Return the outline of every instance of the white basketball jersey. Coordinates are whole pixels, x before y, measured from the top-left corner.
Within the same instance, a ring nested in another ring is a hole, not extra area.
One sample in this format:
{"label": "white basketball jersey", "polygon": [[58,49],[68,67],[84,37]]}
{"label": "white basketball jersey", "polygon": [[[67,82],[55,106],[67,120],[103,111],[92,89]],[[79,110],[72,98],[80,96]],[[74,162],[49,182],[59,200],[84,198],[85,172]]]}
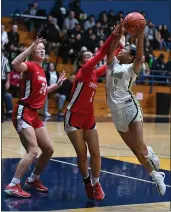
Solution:
{"label": "white basketball jersey", "polygon": [[124,64],[120,65],[118,60],[115,56],[114,58],[114,60],[109,66],[108,64],[108,69],[106,75],[106,86],[107,102],[110,109],[112,111],[122,108],[123,108],[136,103],[136,99],[135,98],[132,94],[130,90],[131,87],[137,76],[133,70],[133,63],[129,64]]}

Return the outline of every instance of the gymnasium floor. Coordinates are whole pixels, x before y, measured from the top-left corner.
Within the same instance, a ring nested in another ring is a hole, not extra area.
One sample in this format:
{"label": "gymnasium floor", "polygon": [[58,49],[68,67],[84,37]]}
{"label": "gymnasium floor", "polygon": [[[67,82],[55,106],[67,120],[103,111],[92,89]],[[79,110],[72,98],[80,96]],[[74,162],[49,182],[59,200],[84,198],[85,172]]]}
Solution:
{"label": "gymnasium floor", "polygon": [[[170,211],[171,187],[170,164],[170,126],[168,117],[146,117],[144,125],[144,137],[147,144],[152,146],[155,152],[161,160],[161,171],[166,174],[165,181],[167,185],[167,190],[164,196],[159,195],[155,186],[145,171],[124,143],[123,143],[111,122],[98,122],[97,127],[99,135],[102,159],[101,178],[101,183],[106,195],[104,200],[100,202],[93,201],[89,201],[85,194],[84,188],[82,182],[81,177],[76,164],[76,156],[74,150],[67,137],[63,129],[63,123],[50,121],[44,123],[54,143],[55,152],[53,156],[41,178],[44,183],[50,190],[47,194],[32,191],[32,198],[28,199],[21,199],[14,197],[9,197],[4,194],[3,189],[10,181],[13,176],[16,166],[19,160],[25,152],[13,127],[11,122],[6,122],[2,124],[2,191],[2,211],[74,211],[78,212],[85,211],[91,211],[95,212],[102,211]],[[25,176],[22,181],[23,184],[25,179],[32,172],[32,166],[29,171]]]}

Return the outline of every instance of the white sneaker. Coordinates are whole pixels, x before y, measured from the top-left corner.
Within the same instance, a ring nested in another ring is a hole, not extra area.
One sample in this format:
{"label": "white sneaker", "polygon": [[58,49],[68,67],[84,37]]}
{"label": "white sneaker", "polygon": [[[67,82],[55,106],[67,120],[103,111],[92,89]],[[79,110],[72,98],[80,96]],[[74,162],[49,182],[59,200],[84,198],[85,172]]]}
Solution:
{"label": "white sneaker", "polygon": [[160,162],[158,158],[154,153],[152,148],[149,146],[147,146],[148,151],[148,155],[149,155],[147,159],[146,157],[146,160],[149,164],[153,170],[159,170],[160,166]]}
{"label": "white sneaker", "polygon": [[44,115],[47,117],[51,117],[51,114],[49,112],[45,112]]}
{"label": "white sneaker", "polygon": [[164,195],[166,191],[166,186],[164,182],[165,177],[165,173],[161,172],[155,172],[155,173],[152,178],[152,179],[156,186],[160,194],[160,195]]}

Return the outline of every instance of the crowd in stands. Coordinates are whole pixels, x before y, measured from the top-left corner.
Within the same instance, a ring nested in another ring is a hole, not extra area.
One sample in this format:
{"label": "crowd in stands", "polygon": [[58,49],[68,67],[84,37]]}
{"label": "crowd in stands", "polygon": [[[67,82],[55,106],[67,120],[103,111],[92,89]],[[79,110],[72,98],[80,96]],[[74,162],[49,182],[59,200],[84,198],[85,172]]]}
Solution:
{"label": "crowd in stands", "polygon": [[[68,8],[61,4],[58,8],[53,8],[50,14],[40,8],[37,2],[28,5],[28,9],[25,11],[20,11],[20,13],[36,16],[47,16],[47,19],[23,18],[23,21],[29,31],[35,31],[37,35],[46,39],[47,53],[43,66],[47,74],[48,83],[51,84],[57,81],[59,75],[56,71],[56,64],[49,63],[48,59],[52,52],[58,57],[61,57],[64,64],[71,63],[69,64],[74,64],[75,56],[79,51],[83,51],[87,49],[95,53],[97,52],[111,32],[112,32],[114,24],[126,15],[121,11],[115,14],[113,10],[107,11],[102,11],[97,19],[96,19],[94,15],[86,15],[80,5],[80,0],[73,0],[68,6]],[[147,19],[146,15],[143,11],[142,14],[146,20],[144,47],[144,56],[142,60],[142,66],[137,83],[145,84],[152,81],[151,75],[155,76],[156,74],[162,76],[163,78],[158,79],[158,83],[162,85],[170,82],[167,76],[171,76],[171,59],[166,63],[164,60],[164,54],[160,54],[158,58],[155,58],[153,54],[153,50],[171,51],[171,35],[165,24],[155,27],[152,21]],[[10,87],[9,91],[12,95],[12,97],[18,97],[19,95],[20,76],[10,65],[12,60],[26,48],[24,44],[20,43],[20,35],[18,32],[18,28],[17,23],[18,19],[14,15],[14,23],[11,30],[7,33],[3,24],[1,27],[1,40],[2,50],[4,54],[8,59],[11,71],[10,74]],[[74,78],[73,74],[64,85],[64,91],[62,87],[55,95],[56,100],[57,98],[59,109],[59,113],[61,113],[65,102],[69,97],[68,93],[70,93],[72,82]],[[126,45],[136,45],[136,37],[125,33]],[[51,115],[48,112],[48,97],[44,109],[44,113],[47,117]],[[99,66],[105,63],[104,59],[99,65]],[[159,70],[159,72],[153,71],[154,70]],[[101,79],[100,82],[105,80]]]}

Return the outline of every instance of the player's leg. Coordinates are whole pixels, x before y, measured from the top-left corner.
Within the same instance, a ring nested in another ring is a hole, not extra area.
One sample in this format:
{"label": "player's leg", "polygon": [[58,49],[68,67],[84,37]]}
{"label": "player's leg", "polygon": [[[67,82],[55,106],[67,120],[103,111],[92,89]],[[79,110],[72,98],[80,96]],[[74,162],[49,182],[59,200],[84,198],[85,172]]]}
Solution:
{"label": "player's leg", "polygon": [[[124,117],[125,121],[126,122],[121,122],[122,124],[120,130],[120,131],[125,133],[121,135],[127,145],[129,146],[140,162],[148,172],[156,183],[157,186],[158,184],[160,194],[164,195],[166,187],[164,184],[164,179],[163,175],[164,174],[154,171],[159,169],[159,160],[152,150],[152,148],[146,145],[143,138],[143,120],[141,110],[138,106],[139,105],[132,105],[128,107],[123,109],[122,114],[121,116]],[[125,117],[124,116],[125,113]]]}
{"label": "player's leg", "polygon": [[47,131],[44,126],[39,128],[36,128],[35,131],[38,144],[42,152],[38,159],[36,166],[33,172],[26,182],[25,185],[27,188],[36,189],[36,190],[45,192],[48,191],[48,187],[47,189],[42,183],[39,178],[42,171],[43,171],[50,159],[53,154],[54,151],[52,143],[50,139]]}
{"label": "player's leg", "polygon": [[[128,145],[139,161],[144,167],[150,175],[151,176],[153,181],[155,182],[160,194],[163,196],[166,190],[166,187],[164,183],[164,173],[158,172],[154,170],[153,170],[154,165],[153,164],[157,161],[156,165],[157,164],[158,166],[158,157],[156,160],[156,157],[153,152],[154,151],[151,152],[152,149],[146,146],[143,140],[143,126],[142,122],[133,122],[130,126],[130,131],[126,133],[121,134],[121,136],[126,144]],[[145,153],[146,151],[147,148],[147,154]],[[152,163],[149,163],[149,159],[151,162]]]}
{"label": "player's leg", "polygon": [[101,186],[99,182],[100,174],[101,165],[101,161],[99,145],[99,141],[97,131],[96,129],[88,129],[90,130],[85,130],[85,139],[87,143],[91,158],[90,157],[90,162],[92,174],[93,179],[94,193],[94,198],[97,200],[102,200],[105,196],[105,195]]}
{"label": "player's leg", "polygon": [[[18,165],[14,176],[10,184],[6,187],[5,192],[11,195],[20,197],[24,197],[26,198],[31,196],[30,194],[22,190],[20,186],[20,182],[22,177],[28,169],[31,164],[36,157],[38,153],[38,148],[37,141],[34,129],[30,126],[24,126],[29,128],[22,128],[19,134],[21,141],[26,150],[27,151],[25,156],[21,159]],[[26,122],[25,125],[27,125]]]}
{"label": "player's leg", "polygon": [[87,147],[84,138],[84,134],[82,129],[78,129],[80,130],[76,130],[67,133],[68,137],[70,140],[76,152],[77,156],[77,163],[82,176],[83,182],[85,186],[86,193],[88,197],[88,198],[92,199],[94,198],[93,193],[93,187],[91,183],[91,181],[88,170],[87,152]]}
{"label": "player's leg", "polygon": [[65,127],[65,131],[73,146],[77,155],[77,161],[78,167],[81,173],[85,187],[87,195],[91,200],[93,197],[93,188],[89,175],[88,169],[87,152],[87,147],[85,141],[83,129],[77,129],[81,127],[81,117],[77,117],[77,115],[73,114],[69,111],[68,110],[65,116],[65,123],[64,121]]}

